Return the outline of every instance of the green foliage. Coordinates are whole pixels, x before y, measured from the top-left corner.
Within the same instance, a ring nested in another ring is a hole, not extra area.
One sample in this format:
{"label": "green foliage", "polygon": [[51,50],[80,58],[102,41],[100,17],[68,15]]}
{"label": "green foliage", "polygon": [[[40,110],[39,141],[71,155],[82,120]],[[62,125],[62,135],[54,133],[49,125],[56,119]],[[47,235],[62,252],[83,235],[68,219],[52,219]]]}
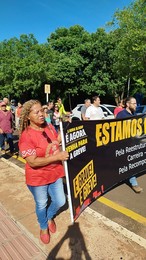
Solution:
{"label": "green foliage", "polygon": [[36,40],[33,35],[25,36],[27,35],[21,35],[19,40],[15,38],[0,43],[0,92],[1,96],[7,96],[19,98],[20,97],[27,97],[27,95],[36,97],[38,96],[38,92],[41,86],[42,82],[46,80],[46,67],[43,62],[43,58],[41,50],[42,46],[38,44]]}
{"label": "green foliage", "polygon": [[[146,24],[146,4],[145,0],[138,0],[128,7],[121,11],[115,13],[114,19],[112,24],[116,26],[118,25],[118,28],[111,32],[113,39],[115,43],[115,47],[113,53],[113,58],[114,62],[113,67],[113,71],[116,76],[120,78],[125,78],[125,87],[129,78],[131,83],[130,88],[130,93],[129,93],[127,89],[127,94],[131,94],[136,93],[137,89],[141,88],[144,83],[145,86],[146,80],[146,30],[145,32]],[[143,93],[146,94],[146,92],[143,87]],[[124,90],[128,88],[124,88]]]}
{"label": "green foliage", "polygon": [[84,94],[84,98],[96,94],[108,97],[121,98],[141,92],[146,96],[146,30],[146,4],[145,0],[137,0],[127,8],[117,11],[113,17],[113,21],[109,23],[111,31],[107,32],[103,29],[99,28],[96,32],[91,34],[86,31],[79,25],[72,26],[69,28],[59,28],[49,36],[47,44],[39,44],[33,35],[21,35],[19,39],[15,38],[6,41],[0,42],[0,97],[7,96],[24,99],[37,98],[43,100],[45,99],[44,86],[46,83],[51,85],[51,98],[55,98],[59,95],[68,100],[68,95],[75,96]]}

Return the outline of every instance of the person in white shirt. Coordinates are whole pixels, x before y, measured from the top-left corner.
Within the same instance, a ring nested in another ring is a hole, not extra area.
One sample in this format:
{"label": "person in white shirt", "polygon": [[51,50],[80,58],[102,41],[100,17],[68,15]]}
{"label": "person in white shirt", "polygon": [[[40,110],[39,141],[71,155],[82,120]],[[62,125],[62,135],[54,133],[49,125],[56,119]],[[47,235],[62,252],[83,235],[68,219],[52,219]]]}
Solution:
{"label": "person in white shirt", "polygon": [[102,108],[100,106],[100,100],[99,96],[95,96],[93,97],[92,98],[92,105],[87,108],[86,111],[85,116],[85,120],[98,120],[106,118],[104,116],[104,114]]}

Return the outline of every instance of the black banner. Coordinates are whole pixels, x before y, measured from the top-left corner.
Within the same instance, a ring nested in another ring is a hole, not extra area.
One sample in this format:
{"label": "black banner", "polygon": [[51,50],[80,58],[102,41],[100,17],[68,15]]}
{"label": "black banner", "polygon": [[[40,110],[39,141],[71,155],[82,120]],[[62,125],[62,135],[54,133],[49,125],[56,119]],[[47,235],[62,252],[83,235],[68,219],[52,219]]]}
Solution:
{"label": "black banner", "polygon": [[68,169],[69,181],[74,221],[85,208],[98,197],[118,183],[146,169],[146,117],[144,116],[136,116],[131,118],[121,119],[90,121],[73,121],[72,123],[63,125],[64,129],[65,146],[67,151],[69,152]]}

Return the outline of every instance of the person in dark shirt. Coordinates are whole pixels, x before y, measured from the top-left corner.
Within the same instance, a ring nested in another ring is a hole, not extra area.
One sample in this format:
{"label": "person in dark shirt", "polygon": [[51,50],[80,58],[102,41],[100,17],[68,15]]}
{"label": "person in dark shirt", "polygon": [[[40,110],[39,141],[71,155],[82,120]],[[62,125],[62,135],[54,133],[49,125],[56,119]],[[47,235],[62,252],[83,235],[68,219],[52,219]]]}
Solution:
{"label": "person in dark shirt", "polygon": [[53,116],[54,110],[53,112],[54,102],[53,101],[49,101],[47,105],[48,106],[48,110],[47,113],[49,118],[50,116],[50,120],[48,120],[48,123],[50,123],[54,124]]}
{"label": "person in dark shirt", "polygon": [[[125,105],[126,105],[125,109],[124,109],[120,112],[117,114],[116,118],[122,119],[128,117],[135,116],[136,114],[136,109],[137,105],[136,100],[134,97],[128,97],[125,101]],[[139,193],[144,190],[138,185],[138,183],[136,177],[134,176],[129,179],[129,184],[130,182],[132,189],[137,193]]]}

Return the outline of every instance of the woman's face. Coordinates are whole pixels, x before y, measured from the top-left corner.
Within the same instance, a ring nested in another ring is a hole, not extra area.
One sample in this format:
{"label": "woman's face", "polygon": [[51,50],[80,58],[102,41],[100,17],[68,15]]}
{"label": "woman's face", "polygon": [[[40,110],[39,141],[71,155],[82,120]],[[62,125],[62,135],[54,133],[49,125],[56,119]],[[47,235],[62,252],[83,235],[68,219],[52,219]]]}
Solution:
{"label": "woman's face", "polygon": [[36,103],[38,104],[34,104],[31,108],[30,110],[29,117],[28,117],[30,121],[30,123],[32,123],[38,126],[43,124],[45,119],[44,118],[44,112],[42,107],[40,103]]}

